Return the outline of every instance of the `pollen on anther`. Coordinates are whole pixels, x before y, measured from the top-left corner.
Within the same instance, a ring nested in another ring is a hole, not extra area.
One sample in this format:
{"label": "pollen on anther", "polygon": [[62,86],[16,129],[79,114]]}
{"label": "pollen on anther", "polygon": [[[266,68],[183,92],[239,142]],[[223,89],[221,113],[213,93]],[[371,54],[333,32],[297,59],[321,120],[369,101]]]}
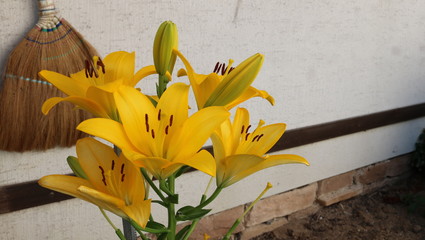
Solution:
{"label": "pollen on anther", "polygon": [[112,162],[111,170],[114,170],[115,162],[113,159]]}
{"label": "pollen on anther", "polygon": [[162,120],[161,119],[161,109],[159,109],[158,116],[158,121]]}
{"label": "pollen on anther", "polygon": [[220,66],[221,68],[221,66],[220,62],[217,62],[216,64],[213,72],[216,73],[218,73],[219,69]]}
{"label": "pollen on anther", "polygon": [[155,138],[155,134],[154,129],[151,129],[151,135],[153,139]]}
{"label": "pollen on anther", "polygon": [[242,124],[241,134],[245,133],[244,132],[244,130],[245,126],[243,125]]}
{"label": "pollen on anther", "polygon": [[257,142],[261,140],[260,139],[265,135],[263,134],[262,134],[258,137]]}
{"label": "pollen on anther", "polygon": [[248,141],[248,138],[250,134],[251,133],[247,133],[245,137],[245,141]]}
{"label": "pollen on anther", "polygon": [[169,126],[167,125],[165,129],[165,132],[167,136],[168,134]]}
{"label": "pollen on anther", "polygon": [[125,174],[122,174],[121,181],[122,182],[124,182]]}
{"label": "pollen on anther", "polygon": [[125,164],[123,163],[121,167],[120,173],[123,174],[124,172],[124,168]]}
{"label": "pollen on anther", "polygon": [[170,117],[169,127],[170,126],[171,127],[173,123],[173,118],[174,118],[172,114]]}
{"label": "pollen on anther", "polygon": [[253,143],[256,139],[257,141],[259,137],[259,135],[256,135],[252,140]]}
{"label": "pollen on anther", "polygon": [[245,132],[248,133],[248,132],[251,127],[251,125],[249,125],[246,130]]}

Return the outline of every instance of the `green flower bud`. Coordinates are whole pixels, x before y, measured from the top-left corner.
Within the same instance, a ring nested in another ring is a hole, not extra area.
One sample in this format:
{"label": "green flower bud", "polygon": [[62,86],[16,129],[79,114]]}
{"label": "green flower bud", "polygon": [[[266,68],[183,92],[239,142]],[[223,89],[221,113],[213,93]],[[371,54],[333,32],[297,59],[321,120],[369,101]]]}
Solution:
{"label": "green flower bud", "polygon": [[176,25],[170,21],[164,21],[160,26],[157,31],[154,42],[153,51],[154,64],[157,72],[160,75],[165,75],[167,71],[171,74],[173,70],[176,59],[176,55],[173,53],[173,49],[178,47],[178,34]]}

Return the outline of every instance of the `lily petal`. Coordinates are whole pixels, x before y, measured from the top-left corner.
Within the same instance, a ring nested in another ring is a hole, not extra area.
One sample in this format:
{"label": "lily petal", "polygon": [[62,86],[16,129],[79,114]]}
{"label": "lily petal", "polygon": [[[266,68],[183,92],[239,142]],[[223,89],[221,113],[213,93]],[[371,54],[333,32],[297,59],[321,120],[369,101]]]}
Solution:
{"label": "lily petal", "polygon": [[138,71],[136,72],[135,76],[134,76],[132,81],[127,85],[133,87],[140,81],[140,80],[150,75],[156,74],[157,73],[154,65],[150,65],[142,68]]}
{"label": "lily petal", "polygon": [[216,173],[216,165],[214,157],[207,151],[205,150],[201,150],[201,151],[197,153],[192,157],[183,161],[179,161],[183,164],[194,168],[199,170],[209,175],[214,177]]}
{"label": "lily petal", "polygon": [[267,157],[257,165],[254,166],[239,173],[232,178],[228,183],[230,185],[256,172],[267,168],[279,165],[286,164],[295,163],[299,163],[304,164],[308,166],[309,164],[307,160],[301,156],[289,154],[281,154],[279,155],[275,155]]}
{"label": "lily petal", "polygon": [[167,158],[172,159],[184,159],[190,157],[193,153],[198,151],[203,145],[211,135],[216,128],[229,117],[230,113],[226,111],[224,107],[211,107],[202,109],[194,114],[185,122],[181,128],[179,134],[173,135],[171,140],[172,144],[169,144],[169,148],[167,152]]}
{"label": "lily petal", "polygon": [[89,112],[98,117],[109,118],[109,116],[105,109],[103,108],[98,104],[90,99],[83,97],[76,96],[73,96],[69,97],[64,97],[66,98],[56,97],[50,98],[44,102],[42,106],[42,111],[44,115],[48,114],[51,109],[57,104],[64,101],[72,103]]}
{"label": "lily petal", "polygon": [[104,139],[109,141],[114,144],[123,149],[129,149],[133,151],[138,151],[138,149],[132,144],[128,138],[122,125],[114,120],[108,119],[98,118],[89,119],[84,121],[77,126],[77,129],[91,135],[97,136]]}
{"label": "lily petal", "polygon": [[64,75],[57,73],[52,71],[42,70],[39,74],[41,77],[52,84],[61,91],[68,95],[73,96],[85,96],[85,93],[87,89],[90,85],[88,83],[81,81],[77,79],[73,79]]}
{"label": "lily petal", "polygon": [[106,74],[104,75],[105,79],[105,84],[113,82],[119,79],[123,79],[123,82],[129,85],[132,82],[135,69],[135,52],[130,53],[122,51],[117,51],[119,52],[114,52],[107,55],[104,59],[104,63],[107,67],[106,68]]}
{"label": "lily petal", "polygon": [[78,188],[79,187],[83,185],[91,187],[92,186],[89,181],[86,180],[78,177],[63,175],[49,175],[41,178],[38,182],[39,185],[46,188],[62,193],[88,201],[90,200],[82,194],[77,190]]}

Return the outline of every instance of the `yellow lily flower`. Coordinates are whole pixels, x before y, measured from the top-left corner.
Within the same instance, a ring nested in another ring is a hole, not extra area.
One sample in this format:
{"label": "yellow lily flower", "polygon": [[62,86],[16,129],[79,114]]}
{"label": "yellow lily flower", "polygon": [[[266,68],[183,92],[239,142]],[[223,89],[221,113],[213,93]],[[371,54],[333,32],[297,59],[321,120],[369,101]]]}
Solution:
{"label": "yellow lily flower", "polygon": [[151,200],[144,200],[145,194],[144,181],[138,168],[134,165],[122,155],[117,156],[112,148],[97,141],[92,138],[85,138],[78,141],[76,147],[78,157],[78,161],[85,174],[87,175],[87,179],[72,176],[62,175],[51,175],[42,177],[38,183],[42,186],[59,192],[79,198],[92,203],[121,217],[134,220],[140,226],[145,227],[150,215]]}
{"label": "yellow lily flower", "polygon": [[223,75],[220,75],[214,72],[206,75],[196,73],[188,61],[181,52],[175,49],[174,52],[180,58],[184,64],[186,69],[180,69],[177,76],[188,76],[190,82],[197,102],[198,110],[208,106],[224,106],[229,109],[253,97],[261,97],[269,101],[274,106],[274,99],[265,91],[257,89],[251,86],[261,67],[264,57],[260,54],[256,54],[247,59],[231,71],[230,72],[232,60],[227,69]]}
{"label": "yellow lily flower", "polygon": [[81,123],[77,128],[86,133],[106,139],[122,149],[124,154],[138,166],[145,168],[158,179],[164,179],[170,176],[183,165],[187,165],[213,176],[215,175],[216,168],[214,158],[206,150],[199,150],[217,127],[229,117],[229,113],[222,107],[210,107],[202,109],[188,118],[188,96],[189,86],[182,83],[177,83],[170,86],[164,93],[155,108],[146,96],[133,88],[123,86],[114,94],[122,124],[108,119],[90,119]]}
{"label": "yellow lily flower", "polygon": [[112,93],[122,85],[134,87],[141,79],[149,75],[157,73],[154,66],[148,66],[141,69],[135,74],[135,54],[121,51],[108,54],[103,61],[98,57],[94,57],[92,62],[86,61],[86,69],[74,74],[69,77],[55,72],[44,70],[39,73],[41,77],[52,84],[57,88],[68,96],[64,98],[56,97],[48,99],[42,106],[42,112],[46,114],[57,104],[63,101],[70,102],[98,117],[107,118],[118,120],[117,112]]}
{"label": "yellow lily flower", "polygon": [[217,131],[212,135],[212,139],[215,157],[217,165],[217,172],[216,177],[218,186],[225,187],[229,186],[246,177],[256,172],[266,168],[282,164],[295,163],[301,163],[309,165],[307,160],[300,156],[289,154],[265,155],[268,150],[278,141],[285,131],[286,125],[281,123],[264,126],[264,121],[260,121],[257,128],[252,132],[250,132],[251,126],[249,123],[249,114],[247,110],[243,108],[237,108],[233,124],[229,119],[223,123]]}

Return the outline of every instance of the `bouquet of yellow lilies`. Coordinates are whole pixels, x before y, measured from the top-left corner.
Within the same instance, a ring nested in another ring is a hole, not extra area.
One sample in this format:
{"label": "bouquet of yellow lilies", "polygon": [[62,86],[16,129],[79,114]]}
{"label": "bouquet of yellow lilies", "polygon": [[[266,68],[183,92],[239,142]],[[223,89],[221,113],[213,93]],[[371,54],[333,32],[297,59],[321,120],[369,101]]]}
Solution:
{"label": "bouquet of yellow lilies", "polygon": [[[257,171],[277,165],[291,163],[309,164],[303,157],[288,154],[266,155],[267,151],[279,140],[286,128],[284,123],[267,125],[261,120],[255,129],[251,128],[248,109],[237,108],[233,119],[228,110],[253,97],[261,97],[273,104],[274,100],[268,93],[250,86],[256,77],[263,63],[263,55],[255,54],[233,68],[231,60],[227,66],[218,64],[213,72],[207,75],[196,73],[189,62],[178,49],[177,27],[174,23],[168,21],[161,24],[156,34],[153,49],[154,65],[143,67],[135,73],[135,53],[113,52],[102,60],[96,57],[86,63],[85,69],[68,77],[51,71],[41,71],[40,76],[69,96],[63,98],[57,97],[49,99],[44,104],[42,110],[46,115],[51,108],[63,101],[70,102],[91,113],[96,117],[81,122],[77,129],[110,142],[113,148],[92,138],[81,138],[76,145],[77,157],[68,157],[68,163],[76,176],[50,175],[38,180],[41,186],[79,198],[97,205],[120,239],[126,239],[122,232],[111,223],[104,210],[111,212],[130,222],[144,240],[153,235],[158,239],[188,239],[201,218],[211,210],[206,207],[226,188]],[[204,172],[216,180],[215,190],[210,196],[202,195],[198,206],[182,206],[177,211],[178,195],[175,191],[176,178],[191,168]],[[135,85],[143,78],[158,73],[157,95],[153,96],[144,95]],[[151,211],[152,204],[168,209],[168,223],[163,224],[154,221]],[[191,85],[180,82],[168,85],[172,78],[173,68],[178,57],[183,63],[185,68],[178,71],[177,76],[187,76]],[[189,116],[188,98],[190,86],[196,99],[198,111]],[[213,155],[202,147],[210,137],[213,145]],[[189,221],[189,225],[177,232],[176,225],[182,221]],[[239,217],[223,239],[228,239],[239,222]],[[146,188],[151,188],[159,198],[151,200]],[[266,190],[272,186],[268,184]]]}

